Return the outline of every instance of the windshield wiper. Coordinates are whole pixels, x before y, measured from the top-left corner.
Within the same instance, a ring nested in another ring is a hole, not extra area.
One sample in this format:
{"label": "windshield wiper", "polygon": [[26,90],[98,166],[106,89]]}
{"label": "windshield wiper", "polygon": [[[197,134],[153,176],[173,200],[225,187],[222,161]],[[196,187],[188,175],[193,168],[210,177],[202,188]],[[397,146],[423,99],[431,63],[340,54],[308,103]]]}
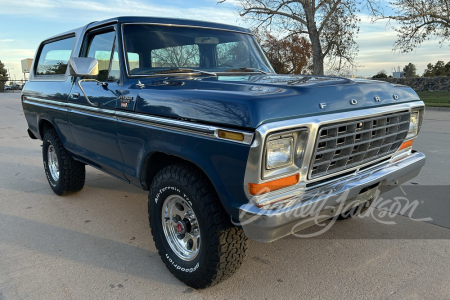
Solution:
{"label": "windshield wiper", "polygon": [[172,69],[164,70],[151,73],[149,75],[163,74],[180,73],[199,73],[213,76],[217,76],[216,73],[203,71],[199,70],[192,69],[188,68],[174,68]]}
{"label": "windshield wiper", "polygon": [[259,72],[264,74],[268,74],[268,73],[259,69],[254,68],[250,68],[242,67],[244,68],[230,69],[224,71],[227,72]]}

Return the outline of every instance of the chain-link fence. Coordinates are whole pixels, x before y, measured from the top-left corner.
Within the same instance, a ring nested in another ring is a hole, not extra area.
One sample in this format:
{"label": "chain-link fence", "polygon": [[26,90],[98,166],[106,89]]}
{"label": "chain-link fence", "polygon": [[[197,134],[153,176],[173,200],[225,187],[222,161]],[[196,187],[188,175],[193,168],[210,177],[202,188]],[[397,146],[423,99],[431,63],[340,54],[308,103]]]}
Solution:
{"label": "chain-link fence", "polygon": [[17,92],[21,92],[21,91],[27,80],[0,80],[0,93],[9,92],[13,92],[11,93]]}

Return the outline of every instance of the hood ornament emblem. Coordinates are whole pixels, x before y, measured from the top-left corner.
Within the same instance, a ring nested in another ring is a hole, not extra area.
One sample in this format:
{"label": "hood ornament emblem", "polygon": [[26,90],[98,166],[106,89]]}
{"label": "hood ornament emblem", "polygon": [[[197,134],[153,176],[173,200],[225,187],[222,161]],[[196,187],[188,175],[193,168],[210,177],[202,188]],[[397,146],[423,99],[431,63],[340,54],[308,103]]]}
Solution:
{"label": "hood ornament emblem", "polygon": [[146,86],[139,81],[141,80],[138,80],[138,83],[137,81],[136,86],[140,88],[144,88]]}

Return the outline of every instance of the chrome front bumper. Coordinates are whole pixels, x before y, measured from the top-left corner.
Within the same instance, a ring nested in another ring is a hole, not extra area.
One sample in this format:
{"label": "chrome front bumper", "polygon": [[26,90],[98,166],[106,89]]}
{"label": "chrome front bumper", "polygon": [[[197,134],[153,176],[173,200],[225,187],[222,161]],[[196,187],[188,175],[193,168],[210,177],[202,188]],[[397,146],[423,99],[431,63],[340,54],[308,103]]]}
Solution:
{"label": "chrome front bumper", "polygon": [[382,193],[394,188],[418,175],[425,162],[425,155],[419,152],[414,152],[405,158],[363,171],[330,183],[304,190],[293,191],[288,205],[277,209],[261,208],[249,203],[240,207],[239,221],[247,237],[253,240],[267,243],[278,239],[315,224],[318,216],[323,220],[337,215],[347,210],[364,188],[379,184],[377,189]]}

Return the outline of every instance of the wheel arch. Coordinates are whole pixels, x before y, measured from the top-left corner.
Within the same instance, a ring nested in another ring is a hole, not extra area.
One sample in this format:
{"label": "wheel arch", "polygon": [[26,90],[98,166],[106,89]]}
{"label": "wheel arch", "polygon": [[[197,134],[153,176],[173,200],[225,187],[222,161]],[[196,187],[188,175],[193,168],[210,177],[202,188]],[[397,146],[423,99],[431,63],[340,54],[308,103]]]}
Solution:
{"label": "wheel arch", "polygon": [[39,135],[41,140],[43,140],[44,135],[45,131],[52,128],[56,130],[58,134],[59,135],[58,131],[56,129],[56,127],[49,119],[45,118],[41,118],[38,123],[38,129]]}
{"label": "wheel arch", "polygon": [[175,155],[170,154],[158,151],[156,151],[148,154],[143,161],[140,173],[140,179],[141,185],[144,190],[148,191],[157,173],[162,169],[170,165],[178,163],[182,163],[190,166],[196,169],[204,175],[214,189],[215,189],[214,185],[211,180],[207,174],[203,169],[193,162]]}

